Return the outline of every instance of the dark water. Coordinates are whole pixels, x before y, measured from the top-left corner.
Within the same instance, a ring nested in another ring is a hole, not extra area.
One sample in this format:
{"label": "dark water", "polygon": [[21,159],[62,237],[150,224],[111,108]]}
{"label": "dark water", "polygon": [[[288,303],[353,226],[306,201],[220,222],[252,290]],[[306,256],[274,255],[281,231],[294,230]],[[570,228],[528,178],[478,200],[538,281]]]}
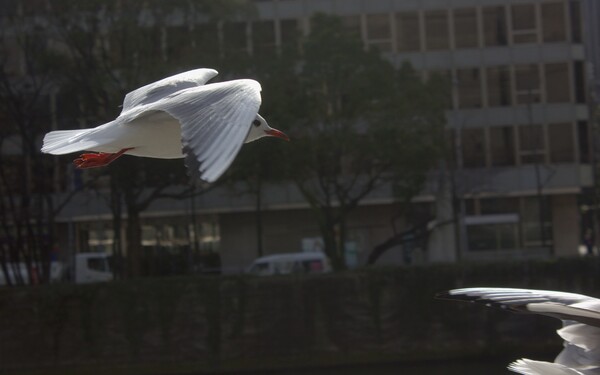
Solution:
{"label": "dark water", "polygon": [[441,374],[446,375],[498,375],[515,374],[505,369],[512,359],[495,359],[493,360],[466,360],[444,361],[421,362],[409,363],[394,363],[370,365],[349,366],[315,369],[295,369],[255,372],[250,373],[253,375],[263,374],[274,375],[383,375],[400,375],[404,374],[427,375]]}

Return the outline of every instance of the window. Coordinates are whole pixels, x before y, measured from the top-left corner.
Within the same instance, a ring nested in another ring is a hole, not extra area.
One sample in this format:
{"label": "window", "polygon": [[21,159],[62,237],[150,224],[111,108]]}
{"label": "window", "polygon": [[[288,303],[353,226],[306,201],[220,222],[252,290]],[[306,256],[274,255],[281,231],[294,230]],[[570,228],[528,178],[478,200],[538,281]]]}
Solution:
{"label": "window", "polygon": [[518,248],[519,238],[518,224],[519,220],[518,210],[519,206],[519,200],[512,198],[491,198],[479,200],[480,214],[466,217],[465,222],[467,229],[468,246],[470,251],[509,250]]}
{"label": "window", "polygon": [[508,67],[491,67],[486,69],[487,83],[487,91],[488,105],[492,107],[501,106],[507,106],[511,105],[511,81]]}
{"label": "window", "polygon": [[269,263],[265,262],[263,263],[256,263],[253,265],[251,267],[248,271],[248,273],[261,276],[264,275],[268,275],[270,271],[269,270]]}
{"label": "window", "polygon": [[561,2],[557,3],[542,3],[541,8],[543,32],[543,42],[561,42],[566,41],[566,25],[564,4]]}
{"label": "window", "polygon": [[391,27],[389,14],[371,14],[366,16],[367,32],[367,43],[369,48],[374,47],[380,51],[385,52],[391,52],[392,48],[391,41]]}
{"label": "window", "polygon": [[[108,251],[113,246],[114,236],[114,230],[106,228],[103,224],[97,222],[93,224],[94,228],[87,231],[86,246],[86,251],[99,252],[104,252]],[[93,259],[104,261],[103,257],[102,259]]]}
{"label": "window", "polygon": [[484,167],[485,165],[484,129],[480,128],[469,128],[465,129],[462,129],[462,142],[463,164],[464,168],[471,168]]}
{"label": "window", "polygon": [[284,19],[280,21],[280,30],[281,50],[289,50],[296,51],[299,49],[300,31],[299,27],[298,20],[294,19]]}
{"label": "window", "polygon": [[569,9],[571,29],[571,41],[575,43],[582,43],[582,32],[581,27],[582,29],[581,14],[581,5],[579,1],[569,1]]}
{"label": "window", "polygon": [[274,21],[259,21],[252,23],[252,30],[253,52],[255,55],[266,54],[274,54],[276,45],[275,34]]}
{"label": "window", "polygon": [[[110,56],[110,61],[114,61],[115,63],[120,64],[128,59],[128,49],[123,48],[123,43],[124,39],[122,33],[116,28],[110,28],[106,37],[108,44],[108,48]],[[152,30],[154,35],[157,39],[156,40],[160,40],[160,36],[156,32],[156,28]],[[80,38],[89,40],[89,39],[85,32],[81,34]],[[154,51],[158,57],[160,54],[159,48]],[[16,57],[21,54],[15,49],[14,55]],[[14,53],[10,53],[4,56],[10,56]],[[154,45],[160,44],[155,41]]]}
{"label": "window", "polygon": [[456,156],[457,158],[456,151],[456,133],[455,129],[449,128],[445,129],[444,136],[446,156],[446,160],[448,163],[448,167],[452,169],[456,168]]}
{"label": "window", "polygon": [[10,76],[22,74],[24,70],[24,53],[23,48],[19,44],[18,38],[14,36],[3,35],[0,44],[0,53],[3,57],[2,62],[4,72]]}
{"label": "window", "polygon": [[588,127],[588,123],[584,121],[578,121],[577,126],[578,137],[579,153],[579,161],[582,163],[590,163],[591,158],[590,149],[590,136]]}
{"label": "window", "polygon": [[503,46],[507,45],[507,26],[505,10],[504,6],[494,6],[492,7],[484,7],[482,12],[483,16],[483,25],[484,43],[486,47],[495,46]]}
{"label": "window", "polygon": [[426,46],[426,50],[434,50],[449,49],[449,43],[448,14],[446,10],[440,11],[429,11],[425,12],[425,24]]}
{"label": "window", "polygon": [[545,147],[543,128],[541,125],[525,125],[519,127],[519,150],[520,160],[522,164],[540,163],[544,163]]}
{"label": "window", "polygon": [[490,128],[490,134],[491,162],[492,166],[510,166],[515,165],[514,129],[512,126],[505,126],[501,127],[494,127]]}
{"label": "window", "polygon": [[241,53],[247,53],[247,43],[246,22],[231,22],[223,24],[223,41],[225,53],[229,55],[238,55]]}
{"label": "window", "polygon": [[518,104],[528,104],[540,102],[540,87],[539,70],[538,65],[532,64],[528,64],[526,65],[516,65],[515,70],[516,100]]}
{"label": "window", "polygon": [[88,269],[95,271],[104,272],[110,272],[110,269],[107,262],[107,259],[103,257],[100,257],[96,258],[88,258],[87,261],[87,265]]}
{"label": "window", "polygon": [[586,101],[585,89],[584,68],[582,61],[575,61],[573,65],[573,71],[574,79],[573,79],[575,90],[575,97],[576,103],[585,103]]}
{"label": "window", "polygon": [[519,4],[511,6],[512,26],[512,37],[513,43],[533,43],[537,42],[537,36],[535,6],[532,4]]}
{"label": "window", "polygon": [[532,196],[519,198],[492,198],[465,200],[468,215],[465,220],[467,228],[469,251],[510,250],[517,249],[521,247],[533,248],[546,247],[552,245],[552,227],[551,202],[549,197]]}
{"label": "window", "polygon": [[361,35],[362,35],[361,30],[361,23],[360,16],[347,16],[341,18],[342,24],[343,27],[351,34],[358,38],[362,38]]}
{"label": "window", "polygon": [[22,187],[22,185],[24,170],[21,165],[22,163],[22,158],[17,155],[3,155],[2,157],[3,161],[0,165],[2,168],[3,177],[5,186],[8,192],[14,193],[18,193]]}
{"label": "window", "polygon": [[549,103],[571,102],[571,90],[569,78],[568,65],[567,63],[556,63],[552,64],[546,64],[545,67],[546,100]]}
{"label": "window", "polygon": [[548,125],[549,150],[550,160],[551,163],[574,162],[574,136],[572,123],[556,123]]}
{"label": "window", "polygon": [[396,33],[397,51],[400,52],[419,51],[421,43],[421,36],[419,24],[419,18],[418,13],[398,13],[396,16]]}
{"label": "window", "polygon": [[523,237],[523,247],[536,247],[549,246],[552,242],[552,222],[550,201],[548,197],[544,196],[523,197],[520,216],[521,218],[521,229]]}
{"label": "window", "polygon": [[207,23],[205,24],[199,24],[195,25],[194,32],[196,43],[197,48],[199,48],[202,53],[202,56],[210,56],[216,59],[219,53],[219,38],[218,25],[215,23]]}
{"label": "window", "polygon": [[469,69],[457,69],[456,74],[458,83],[459,105],[460,108],[478,108],[482,106],[481,83],[479,68],[473,68]]}
{"label": "window", "polygon": [[464,9],[455,9],[453,12],[455,44],[455,48],[474,48],[478,47],[478,36],[479,34],[477,24],[477,13],[475,8],[468,8]]}
{"label": "window", "polygon": [[465,211],[466,215],[477,215],[478,213],[478,200],[476,199],[464,199]]}
{"label": "window", "polygon": [[192,47],[193,39],[189,38],[190,31],[187,26],[179,26],[177,27],[171,27],[166,29],[167,37],[166,47],[167,49],[167,55],[168,59],[175,61],[190,54]]}
{"label": "window", "polygon": [[500,214],[519,213],[519,198],[508,198],[502,197],[500,198],[483,198],[479,200],[480,212],[483,215]]}
{"label": "window", "polygon": [[516,223],[495,223],[491,224],[471,225],[467,226],[468,247],[470,251],[503,250],[509,250],[518,248],[518,227]]}

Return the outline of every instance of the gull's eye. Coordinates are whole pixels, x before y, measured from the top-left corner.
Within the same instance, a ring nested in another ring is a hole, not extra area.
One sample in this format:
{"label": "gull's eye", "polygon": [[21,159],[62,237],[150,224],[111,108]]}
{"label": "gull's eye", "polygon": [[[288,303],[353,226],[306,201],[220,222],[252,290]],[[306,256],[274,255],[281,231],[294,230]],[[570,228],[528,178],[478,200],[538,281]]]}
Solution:
{"label": "gull's eye", "polygon": [[257,119],[256,119],[252,122],[252,126],[253,124],[256,128],[257,127],[261,125],[261,122]]}

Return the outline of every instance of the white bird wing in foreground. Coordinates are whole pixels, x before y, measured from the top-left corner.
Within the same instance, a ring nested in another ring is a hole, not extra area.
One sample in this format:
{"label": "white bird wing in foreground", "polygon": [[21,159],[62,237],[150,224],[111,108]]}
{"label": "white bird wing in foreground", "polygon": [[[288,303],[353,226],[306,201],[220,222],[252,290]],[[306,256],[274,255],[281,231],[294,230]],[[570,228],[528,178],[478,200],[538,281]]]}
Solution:
{"label": "white bird wing in foreground", "polygon": [[525,375],[544,374],[566,375],[571,374],[600,374],[600,300],[595,298],[579,294],[551,291],[508,288],[494,288],[480,287],[457,289],[438,295],[439,298],[469,301],[497,307],[511,311],[533,313],[555,317],[563,321],[563,327],[557,332],[565,341],[563,351],[559,354],[554,363],[542,362],[525,359],[520,360],[510,365],[508,369]]}
{"label": "white bird wing in foreground", "polygon": [[[204,181],[212,182],[222,175],[232,162],[246,139],[252,123],[256,118],[261,102],[261,86],[257,81],[246,79],[241,79],[191,88],[176,92],[143,108],[144,112],[151,111],[164,111],[179,121],[181,128],[181,138],[186,165],[193,177],[198,176]],[[139,112],[136,117],[144,114]]]}
{"label": "white bird wing in foreground", "polygon": [[584,373],[560,364],[541,361],[537,361],[526,359],[520,359],[510,364],[508,369],[514,372],[526,375],[535,375],[539,374],[548,375],[583,375]]}

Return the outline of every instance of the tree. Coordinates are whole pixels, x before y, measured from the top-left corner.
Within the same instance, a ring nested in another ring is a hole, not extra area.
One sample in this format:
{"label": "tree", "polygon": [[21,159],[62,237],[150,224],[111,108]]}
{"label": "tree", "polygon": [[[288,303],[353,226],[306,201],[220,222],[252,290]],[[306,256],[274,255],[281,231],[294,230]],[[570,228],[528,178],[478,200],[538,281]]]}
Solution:
{"label": "tree", "polygon": [[[126,93],[149,82],[201,64],[207,66],[219,56],[212,53],[203,53],[205,46],[208,51],[212,50],[209,45],[196,46],[194,35],[202,39],[203,31],[189,32],[192,28],[198,27],[198,18],[222,17],[247,6],[246,2],[237,0],[221,1],[201,1],[192,3],[187,1],[151,1],[147,2],[131,1],[94,1],[78,2],[67,0],[52,3],[51,21],[69,60],[68,70],[64,70],[62,87],[65,92],[75,92],[79,103],[79,115],[87,126],[99,125],[116,117]],[[204,192],[186,184],[185,171],[180,160],[159,162],[125,157],[99,173],[107,173],[110,180],[110,204],[113,214],[115,254],[120,254],[121,215],[125,210],[127,224],[128,274],[133,277],[141,275],[141,226],[140,215],[154,200],[167,197],[183,199],[192,193],[199,194]],[[176,13],[183,17],[182,23],[176,26],[170,24],[169,18]],[[184,38],[177,38],[182,29],[188,32]],[[180,189],[172,189],[173,183],[179,183]],[[166,178],[152,178],[158,175],[167,176]],[[210,44],[216,44],[218,40],[210,40]]]}
{"label": "tree", "polygon": [[[289,103],[294,103],[299,93],[295,91],[296,81],[294,67],[298,57],[295,50],[283,52],[272,50],[241,59],[237,59],[231,66],[229,62],[225,69],[234,75],[249,78],[253,78],[261,83],[263,102],[259,111],[270,125],[282,130],[286,130],[288,122],[295,121],[295,111],[291,110]],[[285,182],[287,165],[285,161],[285,148],[291,145],[284,142],[269,140],[267,145],[261,141],[245,145],[236,158],[226,176],[228,184],[232,191],[242,194],[249,194],[253,196],[255,201],[256,247],[257,256],[263,256],[263,236],[262,213],[263,191],[266,185]]]}
{"label": "tree", "polygon": [[427,172],[439,158],[443,144],[444,106],[444,92],[436,79],[424,82],[407,63],[397,70],[375,51],[365,51],[360,40],[344,31],[339,18],[317,14],[311,21],[311,32],[303,46],[304,55],[299,68],[298,99],[287,104],[286,109],[297,114],[291,134],[293,141],[286,160],[290,166],[289,175],[313,209],[325,244],[325,250],[336,270],[345,268],[345,243],[347,235],[346,220],[354,210],[371,192],[390,185],[399,200],[407,201],[420,191]]}
{"label": "tree", "polygon": [[[6,24],[0,30],[0,115],[2,122],[0,136],[0,188],[0,270],[4,275],[8,285],[49,281],[49,265],[54,235],[54,216],[56,212],[52,195],[56,187],[53,183],[54,166],[41,158],[38,151],[39,134],[47,130],[51,121],[50,107],[53,100],[54,85],[53,74],[62,60],[50,48],[43,25],[30,19],[22,4],[14,3],[3,19]],[[18,263],[24,263],[28,274],[22,275]]]}

